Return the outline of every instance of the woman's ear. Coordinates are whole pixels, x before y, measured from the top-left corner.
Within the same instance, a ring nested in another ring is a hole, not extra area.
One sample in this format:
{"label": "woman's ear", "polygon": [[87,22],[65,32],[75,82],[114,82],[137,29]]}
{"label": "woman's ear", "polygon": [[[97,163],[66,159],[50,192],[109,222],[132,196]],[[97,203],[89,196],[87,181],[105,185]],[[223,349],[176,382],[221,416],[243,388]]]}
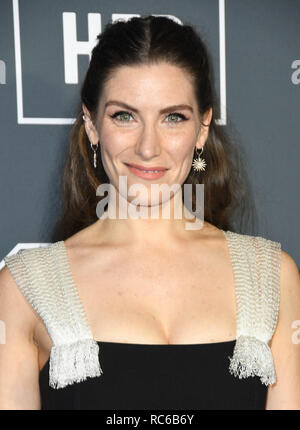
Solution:
{"label": "woman's ear", "polygon": [[99,142],[99,138],[97,130],[91,118],[91,116],[88,110],[84,104],[82,105],[82,109],[84,113],[84,118],[85,116],[84,122],[85,130],[91,143],[94,145],[95,145]]}
{"label": "woman's ear", "polygon": [[198,149],[201,149],[205,144],[209,134],[209,130],[212,117],[212,112],[213,114],[212,108],[211,108],[206,111],[202,118],[200,127],[198,135],[197,143],[196,145]]}

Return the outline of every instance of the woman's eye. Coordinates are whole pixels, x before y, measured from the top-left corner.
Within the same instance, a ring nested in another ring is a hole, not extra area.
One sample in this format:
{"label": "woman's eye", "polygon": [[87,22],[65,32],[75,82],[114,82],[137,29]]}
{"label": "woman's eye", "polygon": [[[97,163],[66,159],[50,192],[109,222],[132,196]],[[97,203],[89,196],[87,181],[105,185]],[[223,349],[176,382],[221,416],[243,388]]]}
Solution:
{"label": "woman's eye", "polygon": [[[117,112],[112,115],[111,116],[110,114],[111,118],[116,118],[122,122],[127,122],[129,118],[131,115],[131,113],[126,111],[119,111]],[[122,117],[120,118],[124,117],[123,118],[125,117],[125,119],[121,120],[118,118],[116,117]]]}
{"label": "woman's eye", "polygon": [[[132,117],[132,115],[130,112],[126,111],[119,111],[110,116],[111,118],[116,119],[121,122],[130,122],[130,117]],[[166,117],[171,119],[172,120],[166,122],[173,123],[178,123],[184,121],[188,120],[187,119],[184,114],[178,113],[171,113]]]}
{"label": "woman's eye", "polygon": [[[187,120],[187,119],[183,114],[177,113],[172,113],[167,116],[172,118],[173,118],[173,120],[169,121],[170,122],[181,122]],[[179,118],[183,121],[179,121],[178,119]],[[175,118],[175,121],[174,119]]]}

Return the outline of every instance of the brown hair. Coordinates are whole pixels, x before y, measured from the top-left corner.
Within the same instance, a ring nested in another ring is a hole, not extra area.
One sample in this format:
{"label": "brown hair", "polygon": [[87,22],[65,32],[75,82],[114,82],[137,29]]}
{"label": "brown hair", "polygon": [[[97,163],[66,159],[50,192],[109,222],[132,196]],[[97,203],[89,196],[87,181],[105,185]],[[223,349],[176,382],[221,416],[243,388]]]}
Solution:
{"label": "brown hair", "polygon": [[[181,25],[166,17],[145,16],[147,17],[135,17],[126,22],[122,21],[107,24],[103,32],[98,35],[98,43],[93,49],[90,63],[81,88],[81,101],[77,117],[71,131],[69,150],[62,178],[63,208],[61,216],[54,228],[52,235],[52,241],[63,240],[98,220],[95,207],[102,197],[96,196],[96,189],[100,184],[109,182],[101,160],[99,147],[97,169],[92,166],[92,151],[85,129],[82,117],[83,113],[81,108],[82,102],[87,107],[94,121],[97,116],[99,101],[106,81],[117,68],[124,66],[158,63],[164,61],[183,68],[193,80],[200,118],[212,106],[213,112],[208,138],[204,146],[202,156],[207,164],[206,171],[194,173],[192,166],[185,183],[193,185],[193,208],[195,196],[195,184],[204,184],[204,197],[205,201],[204,220],[224,230],[242,231],[246,215],[250,218],[254,215],[249,186],[241,152],[221,125],[217,125],[215,121],[217,105],[213,82],[211,61],[204,43],[192,25]],[[234,217],[240,218],[236,228],[234,225]]]}

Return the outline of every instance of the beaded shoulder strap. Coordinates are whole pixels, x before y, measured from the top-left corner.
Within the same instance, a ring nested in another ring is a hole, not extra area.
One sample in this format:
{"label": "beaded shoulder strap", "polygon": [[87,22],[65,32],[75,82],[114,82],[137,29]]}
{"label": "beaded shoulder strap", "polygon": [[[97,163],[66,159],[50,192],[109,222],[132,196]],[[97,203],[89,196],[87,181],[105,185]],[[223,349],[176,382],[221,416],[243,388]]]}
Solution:
{"label": "beaded shoulder strap", "polygon": [[230,373],[241,378],[258,375],[264,385],[273,385],[276,381],[276,376],[272,354],[269,344],[275,330],[278,318],[280,294],[281,243],[261,237],[235,233],[230,231],[223,231],[227,239],[234,274],[237,309],[237,338],[230,364],[229,369]]}
{"label": "beaded shoulder strap", "polygon": [[50,351],[49,386],[58,389],[70,384],[84,380],[88,377],[94,377],[99,376],[103,373],[99,362],[99,346],[93,338],[83,306],[69,268],[64,242],[58,241],[47,246],[20,250],[16,253],[4,258],[5,263],[21,291],[37,313],[41,317],[54,344]]}

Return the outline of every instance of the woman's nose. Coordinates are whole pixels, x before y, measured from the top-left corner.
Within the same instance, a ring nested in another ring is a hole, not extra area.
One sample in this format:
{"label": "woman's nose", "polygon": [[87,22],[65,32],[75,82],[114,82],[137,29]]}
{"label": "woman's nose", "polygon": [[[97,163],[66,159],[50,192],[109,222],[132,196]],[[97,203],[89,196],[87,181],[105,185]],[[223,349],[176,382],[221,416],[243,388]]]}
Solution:
{"label": "woman's nose", "polygon": [[145,159],[151,158],[160,155],[161,150],[162,139],[154,125],[149,125],[144,127],[143,131],[139,137],[136,143],[135,148],[135,153],[141,157]]}

